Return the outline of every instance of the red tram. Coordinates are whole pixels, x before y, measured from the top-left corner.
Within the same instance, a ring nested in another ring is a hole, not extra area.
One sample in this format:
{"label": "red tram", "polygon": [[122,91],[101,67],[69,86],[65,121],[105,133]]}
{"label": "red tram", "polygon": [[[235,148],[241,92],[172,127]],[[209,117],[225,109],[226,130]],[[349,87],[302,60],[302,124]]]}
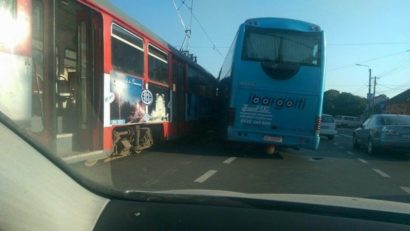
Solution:
{"label": "red tram", "polygon": [[141,150],[150,147],[152,143],[181,137],[204,127],[212,118],[216,87],[216,81],[214,77],[190,58],[168,44],[137,22],[120,12],[108,1],[100,0],[96,1],[88,0],[75,1],[63,0],[5,0],[0,3],[0,12],[2,28],[9,28],[11,32],[0,35],[0,61],[8,65],[2,65],[2,73],[6,73],[0,82],[0,109],[9,117],[25,126],[35,139],[54,149],[62,157],[68,157],[74,154],[82,154],[90,156],[114,152],[118,154]]}

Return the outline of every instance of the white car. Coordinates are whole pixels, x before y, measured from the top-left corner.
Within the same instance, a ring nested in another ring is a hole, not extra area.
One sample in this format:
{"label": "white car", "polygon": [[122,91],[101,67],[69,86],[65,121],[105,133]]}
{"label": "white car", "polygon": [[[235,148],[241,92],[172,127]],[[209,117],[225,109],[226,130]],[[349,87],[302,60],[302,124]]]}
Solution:
{"label": "white car", "polygon": [[360,126],[361,125],[361,121],[359,117],[350,116],[346,116],[338,115],[336,117],[335,115],[335,120],[337,128],[338,127],[347,127],[356,128]]}
{"label": "white car", "polygon": [[337,133],[335,120],[334,120],[333,116],[326,114],[322,114],[321,120],[320,135],[320,136],[324,136],[328,138],[330,140],[332,140]]}

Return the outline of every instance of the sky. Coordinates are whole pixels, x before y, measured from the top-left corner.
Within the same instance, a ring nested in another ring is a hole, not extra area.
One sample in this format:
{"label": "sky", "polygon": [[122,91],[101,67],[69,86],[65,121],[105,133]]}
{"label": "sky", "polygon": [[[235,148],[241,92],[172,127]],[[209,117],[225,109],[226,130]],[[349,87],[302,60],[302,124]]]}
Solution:
{"label": "sky", "polygon": [[[372,76],[377,76],[376,95],[384,94],[391,98],[405,90],[410,88],[410,0],[345,0],[341,1],[335,0],[193,0],[193,15],[191,27],[192,32],[189,47],[190,52],[197,56],[199,63],[216,77],[222,64],[223,60],[240,24],[249,18],[262,17],[277,17],[297,19],[317,24],[324,30],[326,38],[326,65],[325,90],[334,89],[365,97],[368,91],[368,67],[358,66],[354,64],[368,65],[372,70]],[[184,30],[172,0],[114,0],[113,2],[117,7],[152,31],[173,46],[180,48],[184,38]],[[186,26],[190,26],[190,12],[183,2],[189,7],[192,0],[174,0]]]}

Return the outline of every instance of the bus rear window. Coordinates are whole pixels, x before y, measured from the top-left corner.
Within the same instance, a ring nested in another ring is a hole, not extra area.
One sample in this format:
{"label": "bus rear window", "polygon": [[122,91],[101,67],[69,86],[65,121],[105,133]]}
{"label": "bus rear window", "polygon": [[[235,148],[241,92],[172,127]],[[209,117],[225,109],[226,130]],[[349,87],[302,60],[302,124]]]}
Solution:
{"label": "bus rear window", "polygon": [[266,29],[247,27],[245,35],[244,48],[243,47],[242,59],[247,60],[281,63],[289,63],[305,65],[311,65],[316,66],[320,64],[320,46],[321,36],[320,32],[299,32],[283,30]]}

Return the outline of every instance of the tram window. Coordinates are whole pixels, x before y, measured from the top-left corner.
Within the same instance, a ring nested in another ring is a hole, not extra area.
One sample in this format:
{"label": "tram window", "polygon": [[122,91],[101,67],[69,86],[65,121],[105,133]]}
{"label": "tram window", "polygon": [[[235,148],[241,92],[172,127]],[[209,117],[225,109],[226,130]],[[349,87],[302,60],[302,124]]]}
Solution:
{"label": "tram window", "polygon": [[149,45],[149,75],[150,79],[156,81],[167,84],[168,82],[168,58],[167,54],[158,49],[153,46]]}
{"label": "tram window", "polygon": [[114,69],[123,72],[133,75],[142,77],[144,64],[143,59],[143,52],[144,52],[142,39],[132,34],[124,29],[113,23],[112,30],[112,64]]}

